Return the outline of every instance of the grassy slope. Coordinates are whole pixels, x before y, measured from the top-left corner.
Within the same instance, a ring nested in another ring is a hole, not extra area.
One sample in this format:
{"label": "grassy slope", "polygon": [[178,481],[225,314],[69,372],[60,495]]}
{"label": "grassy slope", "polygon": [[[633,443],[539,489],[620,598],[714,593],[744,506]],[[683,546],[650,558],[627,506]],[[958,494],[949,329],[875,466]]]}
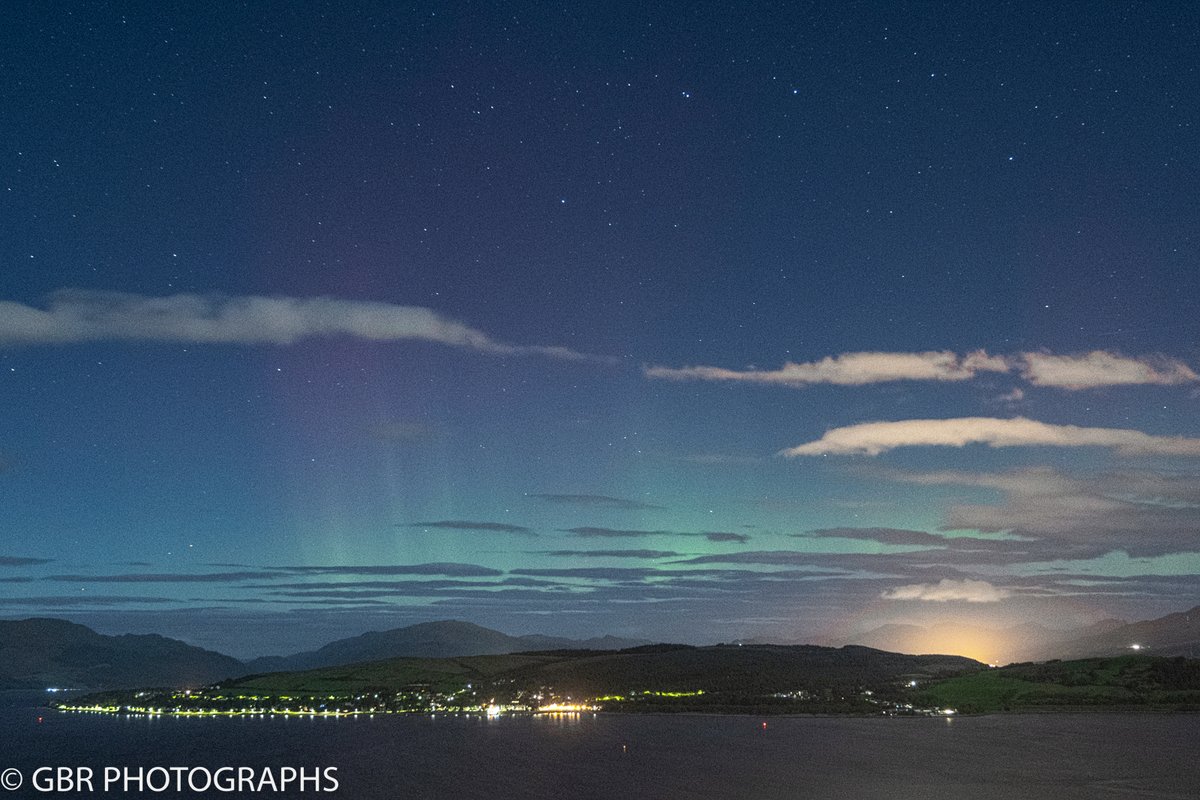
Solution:
{"label": "grassy slope", "polygon": [[931,706],[956,708],[959,712],[974,713],[1014,710],[1098,709],[1139,707],[1175,710],[1200,710],[1200,660],[1129,655],[1112,658],[1098,658],[1039,664],[1022,664],[949,678],[926,687],[920,694],[920,701]]}

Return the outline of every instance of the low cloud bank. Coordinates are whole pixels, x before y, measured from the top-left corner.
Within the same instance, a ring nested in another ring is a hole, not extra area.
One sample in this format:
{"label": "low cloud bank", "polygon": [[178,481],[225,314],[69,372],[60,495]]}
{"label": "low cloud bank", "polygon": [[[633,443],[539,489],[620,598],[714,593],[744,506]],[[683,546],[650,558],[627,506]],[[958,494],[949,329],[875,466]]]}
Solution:
{"label": "low cloud bank", "polygon": [[804,363],[786,362],[779,369],[769,370],[750,368],[740,370],[705,365],[678,367],[648,365],[642,368],[648,378],[678,381],[692,380],[770,384],[799,388],[820,384],[854,386],[899,381],[927,381],[958,382],[972,379],[984,373],[1016,374],[1034,385],[1069,390],[1081,390],[1112,386],[1149,385],[1173,385],[1200,381],[1200,375],[1180,360],[1161,355],[1131,356],[1100,350],[1070,355],[1030,352],[1008,355],[993,355],[979,349],[961,356],[951,351],[899,352],[851,352]]}
{"label": "low cloud bank", "polygon": [[981,580],[966,579],[960,580],[944,579],[936,583],[914,584],[897,587],[880,594],[883,599],[906,601],[946,602],[957,601],[973,603],[988,603],[997,602],[1011,596],[1010,592]]}
{"label": "low cloud bank", "polygon": [[982,417],[967,417],[950,419],[923,419],[864,423],[829,430],[820,439],[780,451],[784,457],[815,456],[830,454],[863,454],[873,456],[901,447],[924,446],[963,447],[970,444],[983,444],[993,447],[1036,446],[1069,447],[1091,446],[1112,448],[1125,455],[1200,456],[1200,439],[1176,436],[1160,436],[1129,429],[1098,428],[1050,424],[1021,417],[1006,419]]}

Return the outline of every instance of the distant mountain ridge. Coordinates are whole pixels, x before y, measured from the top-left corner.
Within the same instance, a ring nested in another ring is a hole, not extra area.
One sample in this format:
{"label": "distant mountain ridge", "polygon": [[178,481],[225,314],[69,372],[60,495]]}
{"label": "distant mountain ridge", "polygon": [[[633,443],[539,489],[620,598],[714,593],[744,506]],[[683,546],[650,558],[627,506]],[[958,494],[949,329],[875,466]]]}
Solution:
{"label": "distant mountain ridge", "polygon": [[1107,630],[1091,632],[1067,642],[1055,658],[1078,658],[1126,653],[1136,644],[1139,651],[1158,656],[1173,656],[1200,657],[1200,605],[1189,610],[1175,613],[1156,619],[1119,625]]}
{"label": "distant mountain ridge", "polygon": [[631,640],[608,636],[583,640],[538,635],[512,636],[465,621],[447,620],[419,624],[383,631],[374,631],[331,642],[316,650],[285,656],[263,657],[246,662],[245,671],[256,673],[313,669],[401,657],[436,658],[483,655],[499,655],[527,651],[567,649],[616,650],[647,644],[646,640]]}
{"label": "distant mountain ridge", "polygon": [[14,621],[0,620],[0,689],[87,688],[127,688],[153,686],[198,686],[246,673],[245,665],[237,659],[154,634],[109,636],[98,633],[85,626],[58,619],[33,618]]}
{"label": "distant mountain ridge", "polygon": [[[497,655],[537,651],[615,651],[646,646],[649,642],[608,636],[584,640],[538,635],[512,636],[468,622],[448,620],[372,632],[331,642],[314,651],[244,661],[156,634],[108,636],[63,619],[35,618],[15,621],[0,620],[0,689],[41,689],[49,687],[100,689],[197,686],[251,674],[315,669],[400,658],[429,659]],[[1084,628],[1058,632],[1033,623],[999,630],[946,623],[929,628],[891,624],[833,644],[858,645],[896,653],[921,654],[963,653],[980,659],[980,642],[1001,650],[1004,658],[983,658],[1001,663],[1110,656],[1130,652],[1133,645],[1147,655],[1200,657],[1200,607],[1141,622],[1106,620]]]}
{"label": "distant mountain ridge", "polygon": [[506,654],[524,651],[567,649],[615,650],[642,645],[648,642],[608,636],[582,640],[540,635],[512,636],[464,621],[437,621],[384,631],[374,631],[328,643],[315,651],[245,661],[156,634],[108,636],[71,621],[51,618],[32,618],[21,620],[0,620],[0,690],[58,687],[76,689],[116,689],[136,687],[197,686],[252,673],[309,669],[401,657],[432,658]]}

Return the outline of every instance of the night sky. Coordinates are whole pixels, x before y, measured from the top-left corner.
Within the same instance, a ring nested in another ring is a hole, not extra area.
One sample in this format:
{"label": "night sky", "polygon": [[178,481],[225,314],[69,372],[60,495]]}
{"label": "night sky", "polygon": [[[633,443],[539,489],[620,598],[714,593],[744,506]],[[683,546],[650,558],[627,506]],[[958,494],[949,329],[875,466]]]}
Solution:
{"label": "night sky", "polygon": [[513,632],[710,642],[741,637],[825,641],[889,622],[1070,625],[1158,616],[1196,604],[1200,568],[1200,11],[1185,3],[1021,4],[848,3],[826,4],[221,4],[7,3],[0,58],[0,616],[63,616],[107,632],[158,632],[242,656],[293,651],[364,631],[455,617]]}

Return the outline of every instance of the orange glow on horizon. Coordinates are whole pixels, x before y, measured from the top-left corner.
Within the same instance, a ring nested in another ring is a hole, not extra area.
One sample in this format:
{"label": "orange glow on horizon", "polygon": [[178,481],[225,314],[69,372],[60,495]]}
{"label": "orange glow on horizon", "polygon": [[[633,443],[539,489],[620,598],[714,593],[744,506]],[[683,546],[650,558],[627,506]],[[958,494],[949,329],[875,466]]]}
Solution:
{"label": "orange glow on horizon", "polygon": [[1012,659],[1005,658],[1005,644],[990,632],[979,630],[939,630],[935,628],[913,636],[912,646],[907,649],[912,653],[929,654],[960,655],[984,663],[1006,663]]}

